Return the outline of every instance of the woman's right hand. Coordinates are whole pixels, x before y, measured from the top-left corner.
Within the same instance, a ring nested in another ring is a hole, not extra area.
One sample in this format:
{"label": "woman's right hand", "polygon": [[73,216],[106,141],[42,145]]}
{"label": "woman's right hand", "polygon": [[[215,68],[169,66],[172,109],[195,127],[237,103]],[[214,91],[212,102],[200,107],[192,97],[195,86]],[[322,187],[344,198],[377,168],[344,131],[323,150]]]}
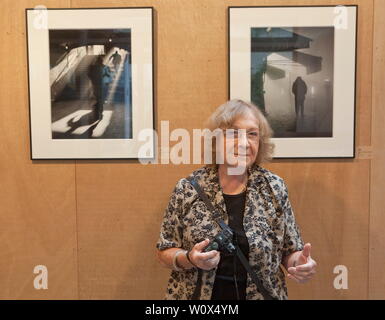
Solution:
{"label": "woman's right hand", "polygon": [[205,240],[194,245],[193,249],[189,252],[189,257],[192,263],[197,267],[201,269],[208,270],[215,268],[218,264],[220,260],[220,252],[216,250],[212,250],[208,252],[202,252],[207,246],[208,245],[210,241],[206,238]]}

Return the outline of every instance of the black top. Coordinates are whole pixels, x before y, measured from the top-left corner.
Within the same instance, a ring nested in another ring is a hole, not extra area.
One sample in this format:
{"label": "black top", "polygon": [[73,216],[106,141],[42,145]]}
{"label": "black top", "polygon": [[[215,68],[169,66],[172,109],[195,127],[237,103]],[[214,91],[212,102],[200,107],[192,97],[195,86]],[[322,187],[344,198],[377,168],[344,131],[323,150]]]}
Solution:
{"label": "black top", "polygon": [[[243,225],[243,216],[245,207],[246,191],[242,192],[242,193],[234,195],[223,194],[229,219],[229,225],[234,233],[233,242],[234,246],[237,243],[245,256],[248,260],[249,246],[248,241],[246,237]],[[234,273],[236,273],[237,281],[246,281],[247,277],[247,272],[236,255],[225,252],[221,252],[221,257],[216,274],[219,278],[233,281]],[[236,264],[234,269],[234,257],[236,260]]]}

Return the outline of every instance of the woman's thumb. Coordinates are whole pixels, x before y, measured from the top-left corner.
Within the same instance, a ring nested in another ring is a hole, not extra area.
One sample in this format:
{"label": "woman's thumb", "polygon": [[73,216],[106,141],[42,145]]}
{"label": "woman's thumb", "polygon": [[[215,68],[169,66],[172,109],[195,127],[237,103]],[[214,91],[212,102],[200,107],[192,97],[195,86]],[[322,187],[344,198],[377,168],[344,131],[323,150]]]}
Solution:
{"label": "woman's thumb", "polygon": [[307,259],[310,255],[311,247],[311,245],[312,244],[309,243],[305,244],[305,245],[302,251],[302,253]]}
{"label": "woman's thumb", "polygon": [[207,239],[203,240],[203,241],[196,244],[195,247],[196,250],[201,251],[209,244],[209,239]]}

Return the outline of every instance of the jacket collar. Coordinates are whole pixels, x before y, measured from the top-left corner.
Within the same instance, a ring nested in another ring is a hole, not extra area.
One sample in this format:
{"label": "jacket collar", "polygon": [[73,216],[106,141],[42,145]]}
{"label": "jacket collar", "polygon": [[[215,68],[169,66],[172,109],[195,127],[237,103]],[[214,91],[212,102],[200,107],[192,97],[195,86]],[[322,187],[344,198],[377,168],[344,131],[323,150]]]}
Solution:
{"label": "jacket collar", "polygon": [[[207,166],[203,168],[202,175],[198,180],[200,180],[199,183],[204,191],[207,195],[214,206],[221,214],[224,221],[228,224],[228,217],[226,211],[226,206],[223,194],[223,191],[219,181],[219,173],[218,171],[219,165],[214,166]],[[260,188],[266,185],[266,181],[264,178],[264,174],[266,170],[255,164],[247,169],[248,171],[247,194],[245,208],[245,215],[249,212],[251,197],[257,191],[262,189]],[[266,190],[264,187],[262,190]]]}

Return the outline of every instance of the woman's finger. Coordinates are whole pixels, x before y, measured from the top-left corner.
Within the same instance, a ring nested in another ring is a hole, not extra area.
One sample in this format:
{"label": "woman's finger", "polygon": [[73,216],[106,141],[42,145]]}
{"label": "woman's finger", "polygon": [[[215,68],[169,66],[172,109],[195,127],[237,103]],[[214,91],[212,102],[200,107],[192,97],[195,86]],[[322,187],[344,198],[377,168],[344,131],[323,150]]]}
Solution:
{"label": "woman's finger", "polygon": [[213,251],[210,251],[206,253],[197,253],[197,256],[202,260],[208,260],[214,258],[218,253],[219,252],[215,250],[211,250]]}
{"label": "woman's finger", "polygon": [[307,264],[300,265],[295,267],[297,271],[310,271],[315,268],[316,265],[314,260],[312,260],[306,263]]}
{"label": "woman's finger", "polygon": [[202,241],[198,243],[197,242],[194,246],[194,249],[200,252],[201,251],[209,244],[209,239],[206,239]]}
{"label": "woman's finger", "polygon": [[292,280],[299,283],[301,281],[295,277],[295,276],[291,274],[287,274],[287,277]]}
{"label": "woman's finger", "polygon": [[303,283],[311,279],[315,273],[315,271],[311,271],[306,273],[301,273],[297,272],[293,274],[288,273],[288,278],[295,279],[297,282],[302,283]]}
{"label": "woman's finger", "polygon": [[218,252],[217,255],[210,259],[204,261],[203,264],[207,267],[207,271],[208,270],[215,268],[218,264],[220,260],[220,252]]}
{"label": "woman's finger", "polygon": [[213,268],[214,267],[218,264],[220,259],[219,260],[219,256],[216,256],[212,258],[205,261],[205,263],[206,263],[210,264]]}
{"label": "woman's finger", "polygon": [[314,270],[306,271],[300,271],[296,270],[295,272],[291,272],[291,274],[300,276],[305,277],[311,276],[315,274],[315,271]]}
{"label": "woman's finger", "polygon": [[294,277],[298,280],[301,281],[308,278],[310,276],[307,274],[301,274],[297,272],[292,272],[287,274]]}
{"label": "woman's finger", "polygon": [[212,264],[212,268],[215,268],[218,264],[220,260],[219,257],[216,257],[212,259],[212,263],[210,264]]}
{"label": "woman's finger", "polygon": [[296,270],[296,267],[291,267],[286,270],[291,274],[295,274]]}

